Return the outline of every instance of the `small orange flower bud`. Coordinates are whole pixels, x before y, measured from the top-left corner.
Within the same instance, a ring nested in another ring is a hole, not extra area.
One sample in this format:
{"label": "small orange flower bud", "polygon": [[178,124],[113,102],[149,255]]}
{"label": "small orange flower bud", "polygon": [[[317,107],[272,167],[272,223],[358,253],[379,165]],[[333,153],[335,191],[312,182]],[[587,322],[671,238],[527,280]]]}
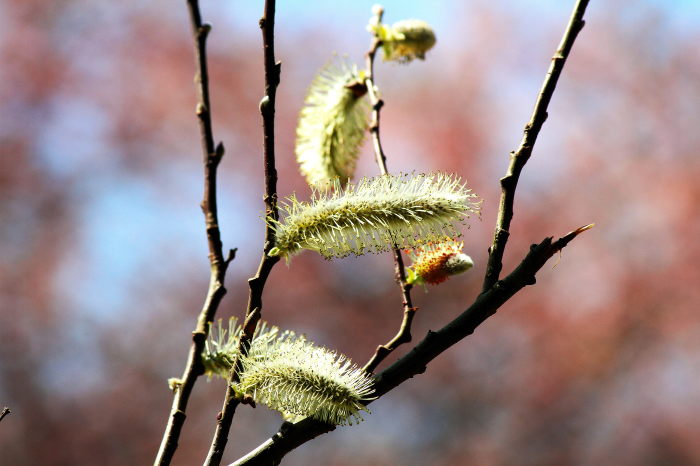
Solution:
{"label": "small orange flower bud", "polygon": [[471,258],[462,252],[463,242],[458,242],[453,239],[449,238],[444,242],[435,244],[429,243],[418,248],[409,254],[413,261],[412,267],[408,269],[408,275],[407,282],[412,284],[417,283],[439,284],[447,280],[449,276],[462,273],[473,267],[473,262]]}

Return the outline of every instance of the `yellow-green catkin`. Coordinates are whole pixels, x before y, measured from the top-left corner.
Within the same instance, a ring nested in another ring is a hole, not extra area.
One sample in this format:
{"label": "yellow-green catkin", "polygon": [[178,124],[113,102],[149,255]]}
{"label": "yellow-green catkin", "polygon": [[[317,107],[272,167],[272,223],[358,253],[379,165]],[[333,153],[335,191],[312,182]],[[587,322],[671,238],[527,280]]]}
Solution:
{"label": "yellow-green catkin", "polygon": [[[239,381],[232,386],[240,396],[250,396],[255,401],[281,413],[286,420],[295,421],[307,416],[333,425],[347,425],[362,421],[360,411],[368,411],[365,405],[373,396],[373,382],[369,375],[355,365],[343,355],[316,345],[304,337],[289,331],[282,332],[276,327],[269,327],[264,323],[259,323],[247,354],[241,361],[242,370],[239,375]],[[237,357],[241,331],[235,319],[230,319],[227,329],[219,322],[218,328],[214,329],[207,343],[202,359],[208,375],[215,375],[228,379],[232,363]]]}
{"label": "yellow-green catkin", "polygon": [[269,254],[288,258],[303,249],[316,250],[326,258],[341,257],[351,254],[360,255],[365,253],[386,251],[393,247],[410,248],[447,236],[456,236],[455,224],[480,211],[480,203],[477,198],[459,177],[441,173],[429,173],[416,175],[385,175],[373,178],[366,178],[355,184],[349,184],[344,190],[339,188],[330,193],[324,192],[315,192],[310,202],[300,202],[293,196],[280,203],[282,218],[278,221],[272,221],[276,242]]}
{"label": "yellow-green catkin", "polygon": [[316,77],[310,87],[303,107],[300,113],[296,134],[295,153],[302,172],[310,186],[320,189],[326,189],[336,178],[342,186],[353,176],[358,154],[366,134],[369,118],[369,104],[365,98],[366,88],[362,74],[342,61],[328,63]]}
{"label": "yellow-green catkin", "polygon": [[382,47],[384,54],[384,61],[390,61],[409,62],[416,58],[421,59],[425,59],[426,52],[432,48],[436,42],[436,36],[431,26],[424,21],[415,19],[409,19],[396,22],[391,26],[381,24],[374,27],[375,34],[382,40]]}

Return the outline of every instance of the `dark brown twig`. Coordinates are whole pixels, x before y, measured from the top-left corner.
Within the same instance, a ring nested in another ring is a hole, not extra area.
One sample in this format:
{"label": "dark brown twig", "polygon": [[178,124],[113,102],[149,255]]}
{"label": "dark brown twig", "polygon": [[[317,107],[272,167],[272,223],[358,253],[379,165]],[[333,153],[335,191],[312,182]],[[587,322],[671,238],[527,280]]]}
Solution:
{"label": "dark brown twig", "polygon": [[6,415],[11,414],[11,410],[7,407],[3,407],[3,408],[0,412],[0,421],[2,421],[2,420]]}
{"label": "dark brown twig", "polygon": [[171,383],[174,393],[173,401],[168,421],[155,463],[159,465],[169,465],[178,446],[179,437],[186,418],[186,410],[190,394],[198,377],[203,374],[201,356],[210,327],[220,303],[226,292],[224,285],[225,276],[228,266],[235,256],[235,250],[229,251],[228,257],[224,259],[217,211],[217,168],[224,154],[224,147],[221,142],[215,146],[211,120],[206,49],[206,40],[211,29],[211,25],[202,23],[198,0],[187,0],[194,39],[197,69],[195,80],[198,96],[196,112],[200,125],[204,164],[204,192],[201,207],[204,215],[210,262],[210,285],[192,337],[192,343],[182,378]]}
{"label": "dark brown twig", "polygon": [[[425,371],[427,364],[456,343],[473,333],[478,326],[491,316],[516,293],[526,286],[535,284],[536,280],[535,275],[554,254],[562,249],[578,235],[592,226],[588,225],[575,230],[555,241],[550,237],[537,244],[533,244],[525,258],[510,274],[489,290],[479,295],[473,304],[455,319],[438,331],[429,331],[425,338],[408,353],[383,371],[375,376],[375,391],[374,396],[378,399],[405,381]],[[232,464],[236,466],[245,466],[278,464],[287,453],[310,440],[335,428],[334,426],[308,418],[296,424],[285,424],[274,436],[244,457]]]}
{"label": "dark brown twig", "polygon": [[[395,267],[395,278],[401,290],[402,296],[403,316],[401,325],[396,335],[386,344],[378,346],[374,354],[363,369],[367,372],[373,372],[380,363],[399,346],[412,340],[411,331],[412,322],[417,308],[413,307],[411,293],[412,285],[407,283],[403,258],[399,248],[394,247],[393,252]],[[374,83],[374,62],[377,50],[381,45],[381,40],[375,36],[366,57],[367,74],[365,79],[365,83],[372,106],[372,117],[369,130],[372,138],[376,161],[382,175],[388,175],[386,157],[382,147],[380,133],[380,112],[385,102],[378,97]],[[376,6],[376,21],[380,24],[383,14],[383,8]]]}
{"label": "dark brown twig", "polygon": [[532,115],[524,129],[524,134],[518,149],[510,154],[510,163],[506,174],[500,181],[502,191],[500,200],[496,226],[492,244],[489,250],[489,256],[482,291],[488,290],[498,281],[502,267],[502,262],[506,244],[510,234],[509,229],[513,215],[515,192],[521,171],[531,156],[536,140],[541,129],[548,116],[547,109],[562,71],[577,36],[584,26],[583,16],[590,0],[578,0],[574,8],[567,27],[557,50],[552,59],[541,89],[538,95]]}
{"label": "dark brown twig", "polygon": [[[262,311],[262,295],[266,281],[273,267],[279,260],[279,256],[271,257],[267,254],[274,245],[274,231],[269,220],[278,220],[277,195],[277,173],[275,165],[274,126],[276,90],[280,80],[281,63],[275,61],[274,42],[275,0],[266,0],[263,14],[259,24],[262,32],[264,55],[265,83],[265,94],[260,103],[260,110],[263,121],[263,152],[265,185],[266,229],[262,258],[255,276],[249,279],[249,296],[246,315],[240,340],[238,354],[246,354]],[[219,414],[215,433],[205,462],[207,466],[219,465],[228,440],[228,435],[236,408],[243,400],[238,399],[232,385],[239,381],[240,358],[233,363],[222,411]]]}
{"label": "dark brown twig", "polygon": [[[375,397],[379,398],[410,378],[425,371],[427,364],[447,349],[473,333],[475,329],[525,286],[536,284],[535,275],[554,254],[562,249],[581,233],[593,226],[587,225],[577,229],[555,241],[550,238],[544,239],[541,243],[532,245],[527,255],[515,269],[502,280],[498,279],[502,266],[501,262],[507,236],[507,227],[512,217],[513,198],[518,177],[532,150],[533,138],[529,134],[534,131],[535,137],[546,117],[546,108],[563,65],[577,35],[583,26],[583,15],[589,0],[578,0],[565,31],[562,43],[554,57],[538,99],[533,118],[539,123],[527,126],[521,155],[513,154],[508,174],[501,183],[504,188],[497,226],[506,228],[497,229],[489,260],[485,283],[490,283],[465,311],[437,332],[430,331],[423,340],[409,352],[375,377]],[[273,437],[233,464],[241,466],[278,464],[287,453],[310,440],[334,429],[334,426],[308,418],[295,424],[284,423],[278,432]]]}

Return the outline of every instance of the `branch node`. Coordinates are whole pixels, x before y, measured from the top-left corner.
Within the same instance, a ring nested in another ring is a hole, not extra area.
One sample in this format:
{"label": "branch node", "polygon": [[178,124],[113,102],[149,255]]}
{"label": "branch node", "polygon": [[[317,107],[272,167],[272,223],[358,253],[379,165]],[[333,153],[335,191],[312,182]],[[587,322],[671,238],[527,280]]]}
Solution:
{"label": "branch node", "polygon": [[198,39],[202,40],[206,38],[208,34],[211,30],[213,26],[209,23],[204,23],[199,27],[197,32],[198,38]]}
{"label": "branch node", "polygon": [[259,109],[262,114],[266,114],[265,113],[269,105],[270,99],[268,95],[264,95],[259,104]]}
{"label": "branch node", "polygon": [[250,405],[252,408],[256,408],[256,404],[251,394],[244,394],[242,398],[241,399],[241,404]]}
{"label": "branch node", "polygon": [[234,248],[229,250],[228,255],[224,262],[226,267],[235,259],[237,248]]}
{"label": "branch node", "polygon": [[224,145],[222,141],[221,141],[217,144],[214,155],[218,158],[222,158],[223,157],[225,153],[225,149]]}

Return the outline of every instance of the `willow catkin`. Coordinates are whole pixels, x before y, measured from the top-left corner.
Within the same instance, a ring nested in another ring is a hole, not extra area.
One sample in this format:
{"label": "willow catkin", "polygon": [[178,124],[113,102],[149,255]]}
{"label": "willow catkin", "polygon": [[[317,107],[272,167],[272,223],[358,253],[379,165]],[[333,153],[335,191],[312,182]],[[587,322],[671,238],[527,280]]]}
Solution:
{"label": "willow catkin", "polygon": [[454,224],[480,211],[480,204],[476,197],[457,176],[440,173],[414,175],[385,175],[373,178],[366,178],[355,184],[350,184],[343,190],[338,187],[332,192],[315,192],[310,202],[300,202],[293,196],[279,205],[283,217],[278,221],[271,221],[275,234],[275,245],[269,254],[289,257],[303,249],[316,250],[326,258],[341,257],[351,254],[360,255],[365,253],[386,251],[394,247],[411,248],[430,241],[456,234]]}
{"label": "willow catkin", "polygon": [[[294,421],[304,417],[309,417],[335,425],[347,425],[362,421],[360,411],[368,411],[364,404],[373,398],[373,382],[369,375],[355,365],[343,355],[316,345],[304,337],[290,331],[280,332],[277,327],[269,327],[262,321],[256,329],[247,354],[241,358],[241,370],[238,382],[232,385],[238,396],[249,395],[255,401],[281,413],[288,420]],[[213,328],[202,357],[206,374],[228,379],[232,364],[237,359],[241,328],[233,317],[225,329],[220,320],[217,328]]]}
{"label": "willow catkin", "polygon": [[369,104],[365,98],[366,88],[360,75],[355,67],[349,67],[345,62],[328,63],[316,77],[310,87],[303,107],[300,113],[296,134],[295,153],[302,173],[311,186],[321,189],[327,188],[334,179],[338,179],[343,186],[353,176],[358,153],[365,137],[368,124]]}

